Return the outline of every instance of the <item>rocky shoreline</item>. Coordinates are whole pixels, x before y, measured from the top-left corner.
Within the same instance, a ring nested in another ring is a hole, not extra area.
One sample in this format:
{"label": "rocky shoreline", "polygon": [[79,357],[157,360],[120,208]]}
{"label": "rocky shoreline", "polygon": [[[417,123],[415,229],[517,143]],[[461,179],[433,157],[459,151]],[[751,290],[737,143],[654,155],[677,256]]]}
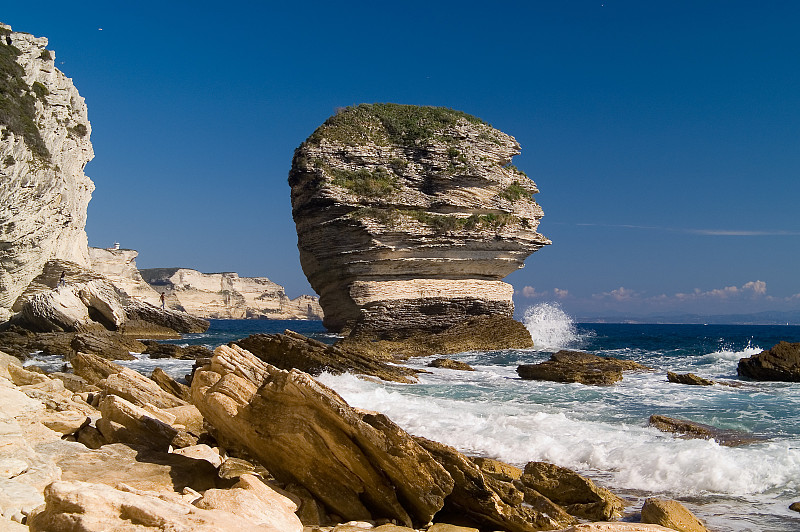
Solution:
{"label": "rocky shoreline", "polygon": [[[0,354],[0,391],[4,398],[0,406],[4,427],[0,508],[9,528],[14,522],[32,530],[214,530],[331,531],[357,530],[459,532],[483,530],[531,531],[538,530],[611,530],[644,531],[669,530],[648,523],[610,522],[626,514],[625,501],[576,473],[549,463],[531,462],[521,469],[491,459],[465,456],[454,448],[408,434],[382,414],[350,408],[342,398],[301,370],[277,368],[235,344],[218,347],[211,358],[200,362],[188,388],[163,375],[148,378],[96,355],[80,353],[71,360],[75,373],[46,375],[23,367],[15,356]],[[278,336],[302,343],[300,334]]]}

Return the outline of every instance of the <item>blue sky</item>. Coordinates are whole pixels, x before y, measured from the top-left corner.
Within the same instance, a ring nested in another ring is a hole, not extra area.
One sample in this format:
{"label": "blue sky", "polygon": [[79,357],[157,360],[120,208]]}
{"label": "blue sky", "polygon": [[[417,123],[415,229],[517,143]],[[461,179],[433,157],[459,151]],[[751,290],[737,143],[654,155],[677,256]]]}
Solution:
{"label": "blue sky", "polygon": [[88,105],[96,158],[85,169],[96,185],[86,226],[91,246],[106,247],[117,241],[138,251],[140,268],[177,266],[271,277],[293,296],[311,291],[300,269],[286,179],[294,149],[338,107],[366,102],[451,106],[477,116],[518,139],[524,151],[513,161],[537,183],[545,216],[539,228],[554,243],[529,257],[525,268],[509,276],[519,310],[543,301],[559,301],[568,312],[580,314],[687,312],[739,312],[799,308],[800,194],[800,2],[687,1],[651,2],[634,1],[424,2],[49,2],[5,4],[0,19],[17,30],[48,37],[59,68],[72,78]]}

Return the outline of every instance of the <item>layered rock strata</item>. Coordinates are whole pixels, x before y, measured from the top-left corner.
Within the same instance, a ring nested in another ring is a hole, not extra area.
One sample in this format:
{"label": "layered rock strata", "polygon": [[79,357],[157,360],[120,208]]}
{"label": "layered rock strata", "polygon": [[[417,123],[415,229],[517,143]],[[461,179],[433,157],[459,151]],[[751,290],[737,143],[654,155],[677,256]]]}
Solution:
{"label": "layered rock strata", "polygon": [[123,291],[131,298],[154,305],[160,305],[160,294],[153,289],[143,278],[136,265],[136,259],[138,251],[130,249],[104,248],[89,247],[89,253],[92,270],[111,280],[115,287]]}
{"label": "layered rock strata", "polygon": [[317,298],[305,294],[291,300],[286,294],[283,287],[265,277],[240,277],[236,272],[216,273],[202,273],[196,270],[185,268],[158,268],[140,270],[142,276],[157,293],[165,293],[167,303],[170,307],[182,310],[196,316],[208,319],[242,319],[246,318],[267,319],[322,319],[322,311]]}
{"label": "layered rock strata", "polygon": [[93,149],[89,139],[91,131],[85,103],[70,79],[55,67],[55,53],[46,49],[47,39],[12,31],[10,27],[0,23],[0,183],[0,321],[8,319],[11,307],[33,279],[40,274],[45,263],[52,259],[63,259],[88,267],[90,263],[85,228],[87,208],[94,186],[92,182],[83,172],[85,166],[93,157]]}
{"label": "layered rock strata", "polygon": [[513,288],[500,280],[522,266],[526,257],[550,241],[535,231],[543,212],[531,196],[538,191],[532,180],[509,163],[521,151],[518,142],[473,116],[448,109],[387,104],[360,105],[342,110],[319,127],[295,152],[289,179],[301,264],[310,284],[320,296],[325,326],[336,332],[356,326],[373,331],[412,329],[439,331],[475,315],[499,315],[511,317]]}

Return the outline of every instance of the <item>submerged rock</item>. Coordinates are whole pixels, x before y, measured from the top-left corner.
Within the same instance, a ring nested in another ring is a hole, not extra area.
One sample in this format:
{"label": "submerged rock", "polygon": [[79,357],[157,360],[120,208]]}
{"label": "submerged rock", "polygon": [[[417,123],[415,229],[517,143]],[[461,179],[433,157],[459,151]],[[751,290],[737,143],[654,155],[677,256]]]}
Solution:
{"label": "submerged rock", "polygon": [[390,104],[364,104],[343,110],[323,123],[296,151],[289,176],[301,264],[310,284],[320,296],[325,326],[334,332],[357,327],[364,331],[381,334],[408,329],[438,332],[477,315],[513,316],[512,287],[500,280],[523,265],[524,259],[550,241],[535,231],[544,213],[531,196],[538,191],[532,180],[509,163],[521,151],[516,140],[472,116],[451,109]]}
{"label": "submerged rock", "polygon": [[770,349],[747,358],[740,359],[738,366],[738,374],[755,380],[768,381],[777,381],[800,382],[800,343],[791,343],[782,341]]}
{"label": "submerged rock", "polygon": [[710,386],[716,383],[712,380],[706,379],[698,376],[692,373],[682,374],[678,374],[668,371],[667,376],[668,381],[674,383],[692,385]]}
{"label": "submerged rock", "polygon": [[442,358],[437,358],[429,363],[427,367],[431,367],[467,371],[474,371],[473,367],[466,363],[450,359]]}
{"label": "submerged rock", "polygon": [[649,417],[649,425],[654,427],[664,432],[670,432],[678,434],[685,438],[712,439],[721,445],[726,446],[736,446],[764,441],[766,438],[750,433],[742,431],[721,429],[711,426],[687,420],[673,418],[666,416],[654,414]]}
{"label": "submerged rock", "polygon": [[617,359],[610,357],[602,357],[578,351],[561,350],[551,356],[550,360],[536,364],[524,364],[518,366],[517,371],[520,378],[527,380],[542,380],[566,383],[574,382],[591,385],[609,385],[619,381],[623,378],[623,371],[647,371],[652,369],[632,361]]}

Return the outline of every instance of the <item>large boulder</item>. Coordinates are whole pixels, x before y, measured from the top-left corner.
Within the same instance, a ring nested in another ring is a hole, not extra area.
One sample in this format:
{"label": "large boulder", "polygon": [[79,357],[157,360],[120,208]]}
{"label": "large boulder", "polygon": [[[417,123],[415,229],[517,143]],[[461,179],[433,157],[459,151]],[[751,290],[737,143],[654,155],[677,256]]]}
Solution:
{"label": "large boulder", "polygon": [[415,381],[415,370],[386,363],[353,350],[331,346],[286,329],[285,334],[255,334],[234,343],[249,351],[262,360],[280,369],[288,370],[296,369],[315,376],[323,372],[338,374],[347,372],[373,376],[386,380],[406,383]]}
{"label": "large boulder", "polygon": [[743,358],[739,360],[737,372],[741,376],[762,381],[777,381],[800,382],[800,343],[791,343],[782,341],[770,349],[747,358]]}
{"label": "large boulder", "polygon": [[650,523],[660,525],[679,532],[708,532],[707,528],[683,505],[679,502],[674,500],[655,498],[647,498],[643,506],[641,513],[641,519],[642,523]]}
{"label": "large boulder", "polygon": [[217,439],[228,447],[242,448],[255,457],[280,481],[301,485],[332,512],[347,520],[382,518],[394,519],[403,524],[427,524],[442,507],[445,498],[453,490],[453,480],[444,468],[410,436],[383,415],[354,409],[332,390],[322,385],[306,374],[296,370],[284,371],[267,364],[239,346],[218,346],[210,364],[196,371],[191,385],[193,401],[206,419],[214,426]]}
{"label": "large boulder", "polygon": [[578,351],[560,350],[547,361],[536,364],[523,364],[518,366],[517,371],[520,378],[528,380],[543,380],[566,383],[576,382],[591,385],[610,385],[622,379],[624,371],[631,371],[636,370],[643,371],[651,369],[632,361],[616,359],[611,357],[602,357]]}
{"label": "large boulder", "polygon": [[45,489],[45,508],[30,520],[30,530],[37,531],[69,530],[75,532],[129,531],[142,532],[188,531],[201,532],[239,532],[244,529],[262,532],[302,532],[302,523],[292,514],[293,503],[257,481],[238,483],[231,491],[208,490],[208,497],[199,497],[193,504],[176,495],[169,496],[159,492],[140,491],[121,484],[118,489],[101,484],[73,481],[56,481]]}
{"label": "large boulder", "polygon": [[532,180],[509,163],[520,151],[517,141],[477,118],[451,109],[390,104],[364,104],[342,110],[319,127],[295,152],[289,179],[302,268],[320,299],[326,327],[337,332],[354,326],[379,333],[406,329],[440,331],[476,315],[513,316],[513,287],[501,281],[505,276],[523,266],[524,259],[550,241],[535,231],[543,212],[531,196],[538,191]]}
{"label": "large boulder", "polygon": [[442,464],[454,480],[453,492],[445,499],[444,511],[469,518],[479,524],[494,528],[498,527],[509,532],[529,532],[562,528],[577,522],[574,518],[552,502],[541,496],[536,500],[526,499],[525,494],[514,486],[510,480],[500,479],[485,472],[473,461],[453,448],[433,441],[419,437],[415,439]]}
{"label": "large boulder", "polygon": [[545,462],[529,462],[525,467],[519,482],[525,488],[534,490],[565,509],[569,514],[596,521],[607,521],[621,517],[625,504],[623,500],[606,489],[596,485],[593,481],[569,469]]}

